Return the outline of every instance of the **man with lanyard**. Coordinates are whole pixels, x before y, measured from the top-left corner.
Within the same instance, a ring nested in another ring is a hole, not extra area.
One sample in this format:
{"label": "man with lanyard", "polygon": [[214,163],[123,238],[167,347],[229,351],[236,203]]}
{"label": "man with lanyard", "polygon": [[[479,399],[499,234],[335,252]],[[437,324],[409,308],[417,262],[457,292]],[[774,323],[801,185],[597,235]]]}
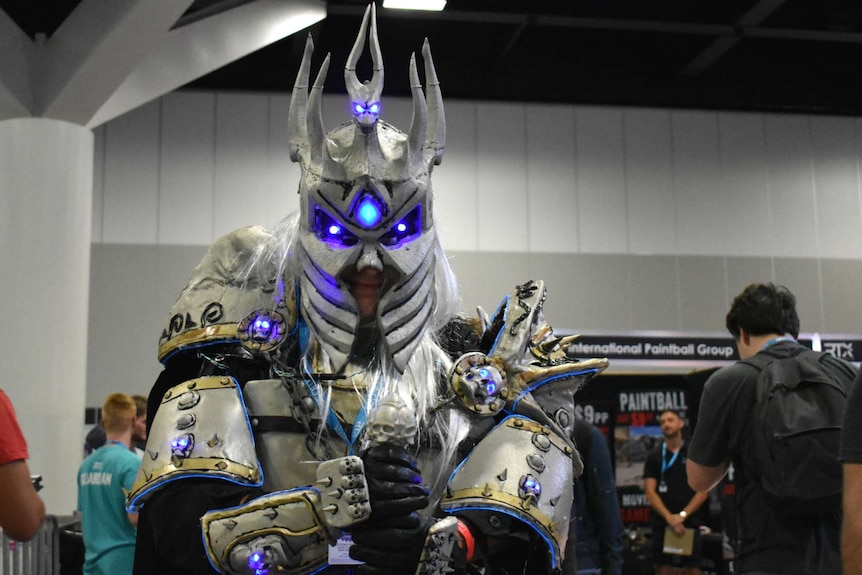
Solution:
{"label": "man with lanyard", "polygon": [[[686,472],[687,449],[681,435],[685,424],[676,412],[669,410],[662,413],[659,420],[665,441],[648,454],[644,467],[644,487],[646,496],[654,511],[651,515],[653,557],[657,575],[668,575],[672,568],[683,568],[685,575],[695,575],[700,573],[699,567],[701,558],[699,528],[703,522],[698,511],[707,498],[707,491],[695,492],[689,487]],[[666,527],[670,527],[676,535],[682,536],[687,528],[694,529],[694,543],[692,551],[689,555],[668,554],[663,552]]]}

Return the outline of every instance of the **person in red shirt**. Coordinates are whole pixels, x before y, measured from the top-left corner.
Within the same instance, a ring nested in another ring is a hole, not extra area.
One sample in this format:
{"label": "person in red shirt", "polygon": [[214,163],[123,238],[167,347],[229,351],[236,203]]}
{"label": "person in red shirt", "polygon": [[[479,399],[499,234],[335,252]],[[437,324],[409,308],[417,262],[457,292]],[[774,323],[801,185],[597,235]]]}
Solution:
{"label": "person in red shirt", "polygon": [[31,481],[31,475],[26,461],[28,457],[27,445],[17,421],[11,402],[4,392],[0,389],[0,528],[9,538],[21,541],[27,541],[35,535],[42,523],[45,513],[44,503],[37,493]]}

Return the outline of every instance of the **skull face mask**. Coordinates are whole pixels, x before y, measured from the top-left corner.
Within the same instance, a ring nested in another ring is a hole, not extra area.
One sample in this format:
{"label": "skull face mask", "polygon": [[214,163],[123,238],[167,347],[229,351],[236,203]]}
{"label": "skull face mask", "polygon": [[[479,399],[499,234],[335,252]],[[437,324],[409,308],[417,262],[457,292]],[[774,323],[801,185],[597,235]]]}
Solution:
{"label": "skull face mask", "polygon": [[[436,235],[432,216],[431,169],[441,161],[445,135],[442,101],[427,40],[422,48],[429,98],[427,104],[419,79],[414,55],[409,63],[414,117],[408,134],[379,119],[383,78],[383,65],[377,35],[374,4],[366,10],[362,25],[344,72],[354,119],[325,134],[321,114],[321,93],[330,58],[324,61],[309,95],[308,82],[313,44],[309,36],[291,101],[289,128],[291,159],[301,164],[300,199],[301,204],[298,255],[302,270],[300,280],[302,313],[336,370],[348,361],[361,319],[375,321],[389,356],[397,369],[402,372],[423,335],[435,303],[434,280]],[[374,71],[372,79],[364,84],[356,78],[355,66],[364,48],[370,22],[370,49]]]}

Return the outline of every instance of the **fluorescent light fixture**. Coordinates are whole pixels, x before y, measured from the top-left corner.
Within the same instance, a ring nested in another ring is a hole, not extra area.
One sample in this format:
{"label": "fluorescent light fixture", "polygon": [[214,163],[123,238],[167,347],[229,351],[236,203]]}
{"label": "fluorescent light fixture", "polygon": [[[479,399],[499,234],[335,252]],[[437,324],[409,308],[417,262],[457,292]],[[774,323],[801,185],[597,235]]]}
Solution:
{"label": "fluorescent light fixture", "polygon": [[383,0],[383,8],[395,9],[412,10],[441,11],[446,7],[446,0]]}

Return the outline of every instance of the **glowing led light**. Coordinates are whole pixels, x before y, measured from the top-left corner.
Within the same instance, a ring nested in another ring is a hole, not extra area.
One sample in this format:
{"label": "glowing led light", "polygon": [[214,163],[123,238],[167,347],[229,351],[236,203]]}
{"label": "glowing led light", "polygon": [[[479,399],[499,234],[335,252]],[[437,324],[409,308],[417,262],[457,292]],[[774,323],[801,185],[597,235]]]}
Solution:
{"label": "glowing led light", "polygon": [[375,102],[369,107],[369,111],[374,114],[378,113],[380,109],[380,104]]}
{"label": "glowing led light", "polygon": [[269,573],[268,566],[263,555],[259,552],[254,552],[249,557],[247,563],[250,570],[256,575],[265,575]]}
{"label": "glowing led light", "polygon": [[407,226],[405,223],[401,222],[402,223],[398,223],[396,227],[399,232],[403,232],[407,230]]}
{"label": "glowing led light", "polygon": [[372,227],[378,224],[382,217],[382,212],[380,207],[376,201],[370,196],[365,196],[360,202],[356,214],[357,219],[362,226],[368,228]]}
{"label": "glowing led light", "polygon": [[271,324],[268,320],[262,319],[260,319],[255,322],[255,326],[257,329],[264,330],[269,330]]}
{"label": "glowing led light", "polygon": [[181,435],[173,439],[170,444],[171,452],[174,455],[178,457],[188,457],[193,447],[193,439],[191,435],[185,434],[186,435]]}
{"label": "glowing led light", "polygon": [[341,230],[340,226],[332,224],[328,229],[328,232],[332,235],[337,235]]}
{"label": "glowing led light", "polygon": [[497,389],[496,383],[492,381],[491,381],[486,384],[486,391],[488,395],[493,395],[496,393]]}
{"label": "glowing led light", "polygon": [[357,114],[362,114],[364,111],[364,107],[360,104],[355,102],[354,107],[354,112]]}

